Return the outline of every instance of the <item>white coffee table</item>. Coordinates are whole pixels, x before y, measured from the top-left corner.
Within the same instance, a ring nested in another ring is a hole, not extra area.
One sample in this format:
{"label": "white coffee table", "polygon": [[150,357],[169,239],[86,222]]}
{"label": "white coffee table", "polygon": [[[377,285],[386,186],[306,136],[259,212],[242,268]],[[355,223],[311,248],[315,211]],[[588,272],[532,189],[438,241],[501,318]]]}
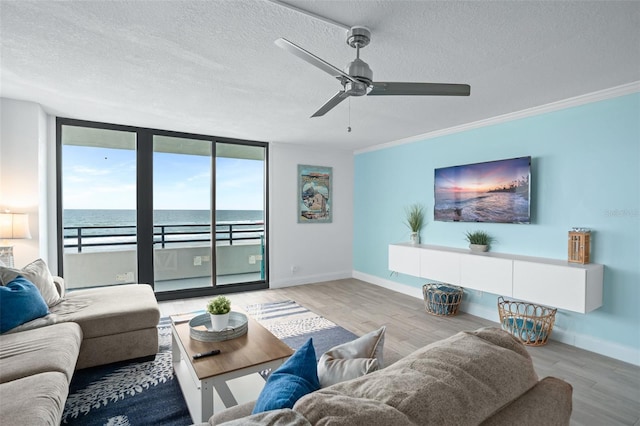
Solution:
{"label": "white coffee table", "polygon": [[[172,344],[173,368],[188,406],[191,417],[195,423],[206,422],[214,413],[214,388],[226,408],[237,405],[236,399],[229,388],[227,382],[236,378],[259,372],[268,369],[274,369],[281,365],[294,351],[249,316],[247,334],[237,338],[220,342],[202,342],[191,338],[188,322],[176,324],[172,322]],[[216,348],[222,352],[218,355],[193,360],[192,356],[197,353],[208,352]]]}

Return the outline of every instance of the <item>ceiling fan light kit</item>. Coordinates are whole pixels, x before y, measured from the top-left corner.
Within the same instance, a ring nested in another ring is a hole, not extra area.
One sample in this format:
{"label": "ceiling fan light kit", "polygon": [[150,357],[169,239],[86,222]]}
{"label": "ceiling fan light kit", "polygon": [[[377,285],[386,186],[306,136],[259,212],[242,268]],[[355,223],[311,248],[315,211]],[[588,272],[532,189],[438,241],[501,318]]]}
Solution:
{"label": "ceiling fan light kit", "polygon": [[470,85],[464,84],[393,82],[373,82],[373,72],[367,63],[360,59],[360,49],[365,47],[371,42],[371,33],[368,28],[361,26],[353,26],[347,33],[346,43],[356,50],[356,58],[345,67],[345,71],[341,70],[297,45],[283,38],[277,39],[274,43],[281,48],[338,79],[343,88],[331,98],[317,111],[311,117],[323,116],[345,99],[351,96],[362,96],[366,95],[379,96],[395,95],[400,96],[470,96]]}

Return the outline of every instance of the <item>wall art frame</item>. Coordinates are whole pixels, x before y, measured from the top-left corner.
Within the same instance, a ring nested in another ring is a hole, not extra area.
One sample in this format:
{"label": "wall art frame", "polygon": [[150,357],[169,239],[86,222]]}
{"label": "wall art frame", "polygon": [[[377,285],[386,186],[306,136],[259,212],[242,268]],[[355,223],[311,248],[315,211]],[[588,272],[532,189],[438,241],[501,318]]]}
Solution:
{"label": "wall art frame", "polygon": [[298,223],[331,223],[333,214],[333,186],[332,188],[333,171],[332,167],[305,165],[298,164],[298,173],[297,196],[298,212]]}

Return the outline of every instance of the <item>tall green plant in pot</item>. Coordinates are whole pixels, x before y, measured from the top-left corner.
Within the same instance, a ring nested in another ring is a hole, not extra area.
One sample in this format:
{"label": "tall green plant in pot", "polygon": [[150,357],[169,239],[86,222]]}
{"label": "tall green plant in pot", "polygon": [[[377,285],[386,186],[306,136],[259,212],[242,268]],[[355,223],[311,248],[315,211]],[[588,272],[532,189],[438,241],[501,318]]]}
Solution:
{"label": "tall green plant in pot", "polygon": [[420,232],[423,227],[425,222],[424,213],[424,208],[421,204],[415,203],[405,208],[405,219],[404,223],[408,226],[411,231],[410,238],[412,244],[420,244]]}
{"label": "tall green plant in pot", "polygon": [[214,331],[220,331],[224,329],[228,326],[229,320],[229,316],[231,309],[231,301],[224,296],[219,296],[215,298],[208,301],[207,307],[207,311],[210,315],[212,327],[211,330]]}

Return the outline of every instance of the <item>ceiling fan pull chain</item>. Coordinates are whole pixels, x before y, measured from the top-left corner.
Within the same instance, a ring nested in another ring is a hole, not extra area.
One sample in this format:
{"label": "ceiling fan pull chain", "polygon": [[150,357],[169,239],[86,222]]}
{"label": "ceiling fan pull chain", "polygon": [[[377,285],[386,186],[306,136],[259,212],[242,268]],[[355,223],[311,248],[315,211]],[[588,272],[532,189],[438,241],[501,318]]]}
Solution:
{"label": "ceiling fan pull chain", "polygon": [[347,131],[350,132],[352,130],[350,125],[351,123],[351,99],[349,96],[348,103],[349,101],[348,110],[348,126]]}

